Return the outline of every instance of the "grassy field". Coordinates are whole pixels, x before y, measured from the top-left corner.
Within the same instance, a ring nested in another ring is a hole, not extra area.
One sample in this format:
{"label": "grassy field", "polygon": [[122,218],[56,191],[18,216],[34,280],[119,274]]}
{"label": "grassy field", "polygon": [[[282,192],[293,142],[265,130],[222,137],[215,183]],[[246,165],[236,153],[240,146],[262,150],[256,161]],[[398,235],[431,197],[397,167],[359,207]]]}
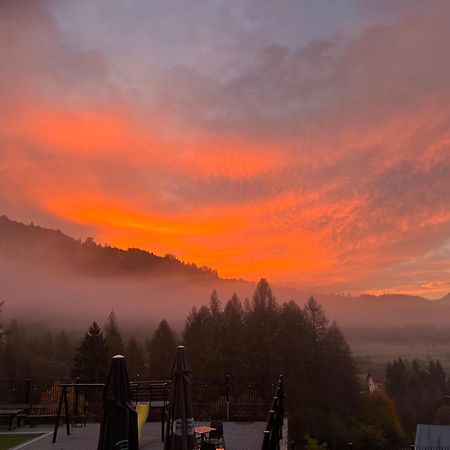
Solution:
{"label": "grassy field", "polygon": [[450,374],[450,353],[448,344],[424,343],[416,343],[395,342],[395,340],[390,343],[373,341],[369,342],[365,341],[350,342],[353,355],[356,359],[359,373],[365,375],[369,372],[375,377],[377,381],[383,382],[386,368],[388,362],[400,358],[407,360],[419,359],[424,362],[430,359],[439,359],[442,365],[447,374]]}
{"label": "grassy field", "polygon": [[0,437],[0,450],[7,450],[13,448],[13,447],[32,439],[36,438],[39,434],[2,434]]}

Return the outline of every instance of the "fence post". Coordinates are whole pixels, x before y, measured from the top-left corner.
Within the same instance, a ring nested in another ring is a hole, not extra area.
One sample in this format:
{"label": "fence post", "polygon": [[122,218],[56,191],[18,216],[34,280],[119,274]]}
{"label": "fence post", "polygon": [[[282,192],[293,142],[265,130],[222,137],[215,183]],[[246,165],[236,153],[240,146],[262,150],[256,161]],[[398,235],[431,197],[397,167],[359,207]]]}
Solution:
{"label": "fence post", "polygon": [[284,414],[284,376],[280,373],[279,380],[279,393],[277,393],[277,394],[279,401],[279,409],[280,423],[279,438],[282,439],[283,437],[282,428],[283,430]]}
{"label": "fence post", "polygon": [[269,413],[269,419],[268,423],[269,423],[268,427],[270,431],[269,434],[269,449],[271,450],[275,450],[276,447],[274,447],[274,441],[277,442],[276,440],[276,436],[274,436],[275,426],[275,412],[272,408]]}
{"label": "fence post", "polygon": [[262,448],[262,450],[270,450],[270,431],[265,429],[264,434]]}
{"label": "fence post", "polygon": [[30,398],[31,390],[31,379],[27,377],[26,382],[25,398],[25,402],[26,404],[30,403],[31,397]]}
{"label": "fence post", "polygon": [[230,376],[231,375],[227,374],[225,376],[225,387],[226,407],[226,420],[229,421],[230,419],[230,401],[229,382]]}
{"label": "fence post", "polygon": [[73,415],[75,423],[77,422],[78,415],[78,411],[79,397],[78,399],[79,393],[79,389],[77,385],[79,382],[79,377],[76,377],[75,380],[74,398],[73,409],[72,415]]}

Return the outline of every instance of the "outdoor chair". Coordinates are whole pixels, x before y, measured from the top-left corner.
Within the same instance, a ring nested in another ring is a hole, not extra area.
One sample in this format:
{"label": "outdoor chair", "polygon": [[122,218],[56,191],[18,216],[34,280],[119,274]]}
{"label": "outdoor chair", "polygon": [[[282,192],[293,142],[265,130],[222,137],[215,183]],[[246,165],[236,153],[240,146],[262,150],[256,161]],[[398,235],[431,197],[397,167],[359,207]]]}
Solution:
{"label": "outdoor chair", "polygon": [[215,428],[216,429],[209,432],[209,436],[208,443],[213,444],[215,449],[218,445],[219,445],[224,448],[225,448],[224,438],[223,427],[223,422],[219,420],[211,420],[210,425],[211,428]]}
{"label": "outdoor chair", "polygon": [[216,446],[214,444],[206,442],[202,442],[200,446],[200,450],[216,450]]}

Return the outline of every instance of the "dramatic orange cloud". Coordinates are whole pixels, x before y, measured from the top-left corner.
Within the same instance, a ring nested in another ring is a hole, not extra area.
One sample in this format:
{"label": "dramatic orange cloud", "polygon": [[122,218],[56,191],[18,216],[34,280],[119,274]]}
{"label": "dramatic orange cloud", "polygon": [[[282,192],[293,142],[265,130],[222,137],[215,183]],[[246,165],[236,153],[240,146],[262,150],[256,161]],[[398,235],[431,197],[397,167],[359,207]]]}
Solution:
{"label": "dramatic orange cloud", "polygon": [[[320,12],[315,4],[275,9],[269,3],[257,13],[236,4],[225,17],[214,1],[191,14],[183,3],[147,10],[139,0],[126,9],[116,4],[106,12],[83,1],[70,4],[32,1],[22,2],[5,1],[0,7],[0,33],[2,101],[0,107],[0,212],[19,220],[32,221],[123,248],[138,246],[161,254],[172,253],[186,261],[216,268],[222,276],[255,279],[262,277],[310,290],[357,292],[403,291],[438,297],[449,291],[450,229],[450,65],[448,58],[450,8],[443,2],[414,2],[402,8],[384,0],[370,7],[354,1],[329,5],[329,20],[313,27]],[[165,22],[171,31],[158,27]]]}

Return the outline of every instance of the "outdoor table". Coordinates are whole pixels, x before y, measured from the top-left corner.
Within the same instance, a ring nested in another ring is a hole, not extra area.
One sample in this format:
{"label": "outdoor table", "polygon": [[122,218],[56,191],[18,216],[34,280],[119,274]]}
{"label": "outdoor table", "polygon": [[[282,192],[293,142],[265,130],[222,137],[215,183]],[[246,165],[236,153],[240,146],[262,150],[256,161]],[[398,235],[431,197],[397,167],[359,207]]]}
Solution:
{"label": "outdoor table", "polygon": [[9,419],[9,430],[13,430],[14,421],[20,413],[24,412],[24,409],[0,409],[0,417],[8,417]]}
{"label": "outdoor table", "polygon": [[211,431],[215,431],[217,429],[207,426],[198,426],[200,427],[195,427],[195,433],[200,435],[201,441],[201,442],[205,442],[205,435]]}

